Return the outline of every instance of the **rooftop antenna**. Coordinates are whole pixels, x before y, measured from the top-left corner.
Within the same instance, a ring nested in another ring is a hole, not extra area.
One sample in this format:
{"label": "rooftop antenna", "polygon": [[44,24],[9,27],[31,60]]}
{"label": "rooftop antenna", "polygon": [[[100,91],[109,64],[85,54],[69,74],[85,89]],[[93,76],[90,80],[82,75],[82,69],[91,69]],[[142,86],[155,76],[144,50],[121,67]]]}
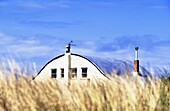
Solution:
{"label": "rooftop antenna", "polygon": [[72,39],[67,45],[66,48],[66,53],[70,53],[70,50],[71,46],[78,46],[76,45],[71,43],[73,43]]}

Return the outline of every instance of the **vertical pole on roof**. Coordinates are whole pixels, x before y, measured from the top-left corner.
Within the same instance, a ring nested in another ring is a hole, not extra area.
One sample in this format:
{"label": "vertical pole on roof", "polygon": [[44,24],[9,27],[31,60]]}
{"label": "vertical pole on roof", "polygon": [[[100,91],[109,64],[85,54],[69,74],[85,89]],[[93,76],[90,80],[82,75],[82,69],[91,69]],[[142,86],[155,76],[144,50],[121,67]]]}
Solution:
{"label": "vertical pole on roof", "polygon": [[69,54],[68,57],[68,84],[70,87],[71,81],[71,54]]}
{"label": "vertical pole on roof", "polygon": [[71,72],[71,53],[70,52],[71,46],[77,46],[73,44],[72,45],[73,41],[70,41],[66,47],[66,53],[68,56],[67,60],[68,59],[67,63],[68,61],[68,85],[71,85],[71,77],[72,79]]}
{"label": "vertical pole on roof", "polygon": [[71,82],[71,56],[70,49],[70,45],[69,43],[66,47],[67,60],[69,61],[67,61],[68,65],[68,86],[70,86]]}

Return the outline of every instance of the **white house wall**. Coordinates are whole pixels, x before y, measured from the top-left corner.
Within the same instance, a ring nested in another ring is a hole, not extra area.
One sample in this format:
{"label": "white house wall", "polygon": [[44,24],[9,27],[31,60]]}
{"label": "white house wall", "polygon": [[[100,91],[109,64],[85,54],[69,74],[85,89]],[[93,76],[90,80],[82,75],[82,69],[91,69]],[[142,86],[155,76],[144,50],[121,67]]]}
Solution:
{"label": "white house wall", "polygon": [[[35,78],[35,80],[40,80],[48,78],[51,78],[51,69],[57,69],[57,76],[58,77],[54,78],[51,79],[55,79],[63,81],[67,81],[68,79],[68,55],[70,54],[66,53],[64,56],[60,57],[59,58],[54,60],[47,65]],[[104,79],[102,78],[106,79],[106,78],[93,64],[86,59],[82,57],[75,55],[71,55],[71,68],[77,68],[77,79],[81,80],[86,79],[86,78],[82,78],[82,69],[80,68],[86,68],[87,66],[87,78],[91,81],[95,80],[96,79],[100,79],[98,78]],[[60,69],[63,68],[64,68],[64,78],[61,78],[61,74]],[[75,79],[74,77],[73,79]]]}
{"label": "white house wall", "polygon": [[82,73],[81,75],[82,71],[81,73],[81,68],[83,68],[87,67],[88,68],[87,72],[88,70],[87,74],[87,78],[90,78],[92,80],[102,78],[107,78],[102,74],[101,73],[91,62],[90,62],[86,59],[78,56],[72,55],[71,58],[72,63],[71,61],[71,67],[74,68],[78,67],[77,68],[78,73],[77,71],[78,75],[76,76],[79,78],[82,78]]}

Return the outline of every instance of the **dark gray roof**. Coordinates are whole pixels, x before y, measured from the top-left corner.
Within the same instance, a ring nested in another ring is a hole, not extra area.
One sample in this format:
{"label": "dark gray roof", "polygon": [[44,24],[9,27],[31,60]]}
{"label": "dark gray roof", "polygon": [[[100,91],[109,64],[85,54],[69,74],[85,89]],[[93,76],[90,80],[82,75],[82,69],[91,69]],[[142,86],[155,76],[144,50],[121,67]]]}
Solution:
{"label": "dark gray roof", "polygon": [[[132,74],[133,70],[133,62],[125,60],[109,59],[107,59],[95,57],[83,56],[92,62],[94,64],[103,72],[107,74],[112,74],[114,72],[118,74],[116,75]],[[140,76],[142,76],[146,77],[147,75],[151,75],[150,74],[144,67],[140,66]]]}
{"label": "dark gray roof", "polygon": [[[77,54],[70,54],[73,55],[78,56],[86,59],[92,63],[92,64],[96,66],[96,68],[100,70],[104,75],[107,74],[111,75],[112,74],[114,73],[112,72],[116,72],[117,75],[132,74],[133,70],[133,62],[124,60],[110,59],[106,59],[95,57],[86,56],[82,56]],[[149,75],[150,77],[150,74],[144,67],[140,66],[140,76],[147,77]],[[66,54],[62,54],[62,55],[56,57],[49,61],[39,72],[34,78],[33,76],[33,80],[37,77],[46,66],[53,61],[65,55]]]}

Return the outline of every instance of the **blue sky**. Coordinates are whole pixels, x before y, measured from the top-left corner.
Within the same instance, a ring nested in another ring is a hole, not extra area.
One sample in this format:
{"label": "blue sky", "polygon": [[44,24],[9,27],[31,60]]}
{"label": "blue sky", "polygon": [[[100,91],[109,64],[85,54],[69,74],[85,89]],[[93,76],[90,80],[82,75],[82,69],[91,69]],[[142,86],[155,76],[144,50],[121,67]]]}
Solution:
{"label": "blue sky", "polygon": [[84,55],[129,60],[133,61],[134,57],[134,47],[139,46],[140,48],[139,57],[141,61],[141,65],[153,64],[154,65],[161,66],[168,65],[170,62],[170,16],[170,0],[0,0],[0,55],[2,60],[9,58],[13,58],[21,62],[35,62],[39,68],[41,67],[47,62],[54,57],[64,53],[66,44],[72,39],[77,46],[72,48],[72,52]]}

